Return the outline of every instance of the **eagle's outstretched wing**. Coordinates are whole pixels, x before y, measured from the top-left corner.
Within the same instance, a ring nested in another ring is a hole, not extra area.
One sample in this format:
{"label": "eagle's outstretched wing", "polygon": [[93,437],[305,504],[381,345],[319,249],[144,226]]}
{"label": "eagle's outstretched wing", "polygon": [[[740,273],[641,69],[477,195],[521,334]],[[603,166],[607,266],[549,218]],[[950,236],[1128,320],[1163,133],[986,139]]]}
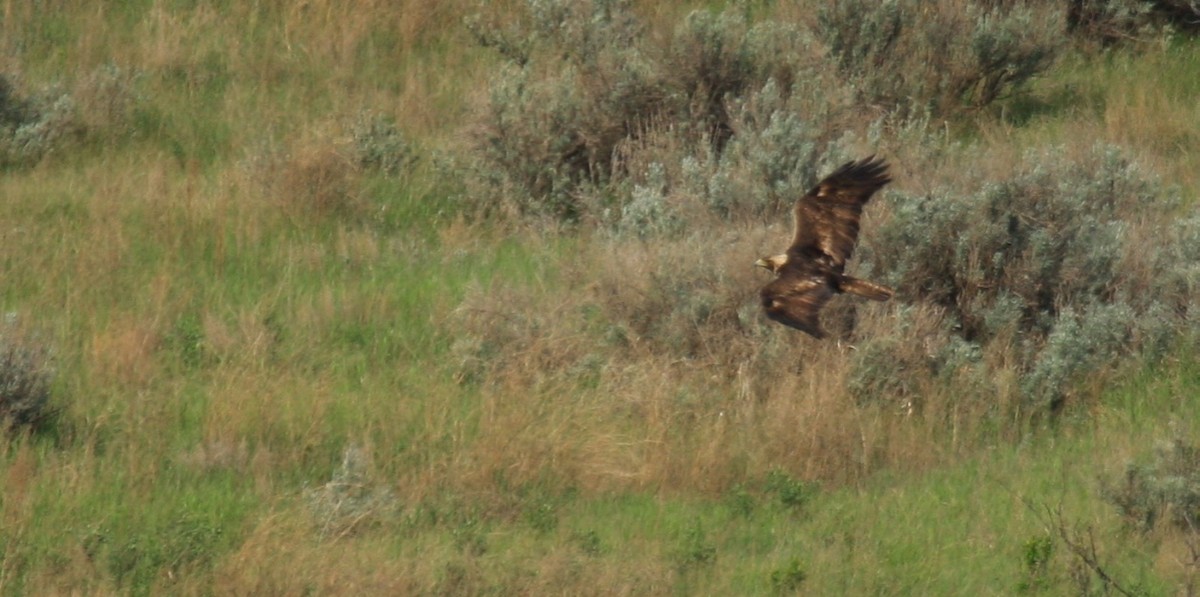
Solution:
{"label": "eagle's outstretched wing", "polygon": [[763,307],[768,318],[791,327],[805,332],[819,339],[826,336],[819,322],[819,313],[836,291],[823,276],[809,275],[797,268],[792,268],[783,273],[775,280],[763,287],[760,293]]}
{"label": "eagle's outstretched wing", "polygon": [[875,192],[891,180],[887,173],[887,164],[882,160],[871,156],[862,160],[848,162],[821,181],[796,203],[794,240],[788,251],[789,255],[803,254],[811,256],[815,250],[830,256],[833,265],[842,266],[852,254],[859,230],[859,221],[863,207]]}

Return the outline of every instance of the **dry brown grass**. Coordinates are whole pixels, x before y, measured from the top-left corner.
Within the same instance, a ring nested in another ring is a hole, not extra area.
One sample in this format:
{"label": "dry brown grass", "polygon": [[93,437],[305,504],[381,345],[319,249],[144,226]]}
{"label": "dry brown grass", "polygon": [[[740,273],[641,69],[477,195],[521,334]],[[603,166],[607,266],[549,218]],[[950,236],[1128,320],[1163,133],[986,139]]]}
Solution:
{"label": "dry brown grass", "polygon": [[352,215],[361,209],[357,183],[358,171],[348,156],[327,138],[322,137],[313,142],[300,142],[292,150],[277,158],[277,164],[267,167],[265,188],[269,198],[294,218],[341,216]]}
{"label": "dry brown grass", "polygon": [[853,483],[886,466],[918,471],[965,447],[988,406],[961,400],[927,380],[907,402],[857,402],[846,390],[854,339],[896,333],[887,307],[848,304],[854,299],[839,299],[825,319],[856,318],[860,323],[845,345],[817,342],[764,322],[758,315],[755,289],[763,282],[750,265],[768,233],[766,228],[739,228],[738,233],[702,233],[676,241],[657,239],[653,244],[619,243],[596,237],[565,275],[568,290],[553,292],[498,283],[470,294],[454,320],[463,382],[479,386],[483,399],[480,435],[470,450],[482,480],[501,473],[514,482],[532,482],[545,475],[594,491],[640,489],[721,493],[746,478],[760,478],[779,468],[804,478]]}
{"label": "dry brown grass", "polygon": [[[395,594],[418,594],[429,589],[431,574],[419,575],[415,569],[421,565],[422,558],[396,557],[388,547],[381,545],[374,549],[358,544],[355,549],[340,549],[334,541],[329,545],[315,544],[309,539],[311,532],[304,513],[283,511],[263,519],[235,552],[218,563],[214,577],[218,579],[215,587],[193,587],[197,594],[213,589],[228,594],[296,595],[314,592],[330,595]],[[434,554],[428,554],[428,560],[441,560]]]}
{"label": "dry brown grass", "polygon": [[355,542],[352,546],[341,546],[334,540],[325,545],[313,545],[307,538],[308,528],[288,522],[289,513],[281,512],[262,523],[236,553],[217,566],[218,590],[229,592],[278,595],[302,594],[313,591],[331,595],[389,594],[476,594],[494,591],[524,594],[555,593],[568,586],[573,595],[669,595],[675,573],[663,555],[637,550],[650,557],[638,558],[615,557],[598,560],[570,547],[561,547],[542,554],[536,562],[522,561],[516,556],[533,546],[527,537],[511,537],[510,550],[479,555],[459,552],[445,537],[418,532],[407,537],[403,547],[392,546],[388,541]]}

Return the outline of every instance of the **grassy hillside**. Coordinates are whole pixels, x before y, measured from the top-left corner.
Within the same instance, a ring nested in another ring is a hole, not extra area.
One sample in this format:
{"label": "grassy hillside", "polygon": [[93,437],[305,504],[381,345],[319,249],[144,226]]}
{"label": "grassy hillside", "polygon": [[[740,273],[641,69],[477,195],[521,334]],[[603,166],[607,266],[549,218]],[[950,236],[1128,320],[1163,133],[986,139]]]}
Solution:
{"label": "grassy hillside", "polygon": [[[0,265],[0,397],[9,427],[0,441],[0,594],[1093,594],[1191,594],[1200,580],[1200,536],[1196,532],[1197,439],[1196,288],[1200,258],[1200,44],[1155,33],[1111,49],[1063,36],[1058,11],[982,19],[965,0],[907,13],[900,52],[858,40],[834,5],[504,2],[145,2],[4,4],[0,25]],[[869,209],[855,267],[899,289],[888,305],[835,301],[825,319],[840,340],[821,343],[765,321],[758,311],[755,260],[786,242],[790,198],[832,165],[875,151],[890,159],[896,180]],[[962,45],[943,45],[945,63],[907,63],[946,32],[987,22],[1002,28],[976,31],[1031,69],[1026,78],[971,78],[991,71]]]}

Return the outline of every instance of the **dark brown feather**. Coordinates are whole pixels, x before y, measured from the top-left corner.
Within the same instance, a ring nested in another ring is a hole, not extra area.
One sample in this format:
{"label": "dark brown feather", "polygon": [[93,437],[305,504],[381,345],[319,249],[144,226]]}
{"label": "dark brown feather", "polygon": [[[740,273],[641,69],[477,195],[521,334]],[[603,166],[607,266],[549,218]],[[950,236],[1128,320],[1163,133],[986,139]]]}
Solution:
{"label": "dark brown feather", "polygon": [[[786,261],[779,267],[770,266],[778,277],[762,288],[760,295],[766,315],[771,319],[819,338],[826,336],[819,322],[819,312],[834,294],[847,292],[875,300],[886,300],[892,296],[891,288],[843,275],[845,263],[852,255],[859,229],[859,221],[863,207],[881,187],[891,181],[884,161],[871,156],[863,160],[848,162],[826,177],[797,202],[795,209],[795,230],[793,243],[786,253]],[[771,258],[782,262],[782,256]]]}
{"label": "dark brown feather", "polygon": [[857,239],[862,209],[876,191],[891,181],[884,161],[871,156],[863,160],[847,162],[821,181],[796,203],[794,213],[794,239],[788,252],[790,258],[802,255],[814,256],[819,253],[828,257],[833,265],[843,265],[851,256]]}
{"label": "dark brown feather", "polygon": [[768,318],[788,326],[805,332],[817,338],[823,338],[825,334],[820,325],[818,317],[820,311],[833,295],[835,291],[823,276],[803,276],[794,271],[791,275],[781,276],[764,287],[761,292],[762,304]]}
{"label": "dark brown feather", "polygon": [[843,275],[838,285],[839,292],[854,294],[871,300],[880,301],[885,301],[891,298],[893,294],[893,290],[885,286],[865,280],[852,277],[847,275]]}

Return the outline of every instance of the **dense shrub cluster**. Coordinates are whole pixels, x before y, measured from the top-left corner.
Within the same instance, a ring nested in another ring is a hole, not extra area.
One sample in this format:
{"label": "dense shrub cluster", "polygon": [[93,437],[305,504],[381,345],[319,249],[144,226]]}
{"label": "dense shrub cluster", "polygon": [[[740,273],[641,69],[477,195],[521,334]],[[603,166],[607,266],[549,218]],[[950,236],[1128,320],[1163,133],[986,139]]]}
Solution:
{"label": "dense shrub cluster", "polygon": [[[1055,150],[1031,152],[1011,179],[986,182],[974,190],[940,189],[921,197],[895,191],[885,197],[892,217],[867,239],[864,255],[872,272],[895,286],[902,301],[935,307],[945,322],[938,332],[984,350],[991,346],[1012,347],[1022,395],[1035,410],[1058,404],[1072,383],[1124,356],[1139,353],[1157,357],[1180,334],[1195,333],[1196,238],[1200,238],[1200,217],[1179,217],[1179,202],[1115,147],[1098,146],[1086,156],[1072,159]],[[877,373],[862,372],[870,378],[903,379],[902,373],[886,366]],[[902,366],[905,360],[894,353],[878,363]]]}
{"label": "dense shrub cluster", "polygon": [[726,100],[750,94],[770,80],[777,80],[789,90],[800,64],[802,41],[798,28],[777,24],[750,25],[733,11],[717,15],[697,11],[680,24],[667,44],[655,45],[634,18],[626,1],[570,2],[553,0],[530,2],[526,22],[510,30],[471,21],[478,40],[509,58],[502,75],[495,79],[478,137],[479,162],[472,173],[482,188],[509,191],[488,197],[494,201],[501,195],[514,199],[519,212],[549,214],[567,220],[579,219],[589,207],[604,208],[607,192],[594,186],[628,177],[627,153],[654,130],[668,131],[679,153],[692,154],[721,149],[736,130]]}
{"label": "dense shrub cluster", "polygon": [[862,104],[904,114],[918,114],[928,111],[948,115],[960,110],[983,107],[1010,93],[1049,65],[1061,45],[1061,12],[1049,4],[1016,3],[988,8],[986,3],[963,2],[956,0],[890,0],[852,0],[825,3],[819,10],[817,33],[829,48],[831,59],[856,91]]}
{"label": "dense shrub cluster", "polygon": [[[1007,179],[957,179],[920,197],[899,190],[884,192],[863,236],[856,271],[897,288],[897,299],[882,305],[835,299],[822,315],[827,328],[857,346],[847,357],[846,391],[860,404],[887,403],[902,413],[922,412],[926,398],[948,389],[960,400],[976,400],[982,409],[1033,418],[1055,412],[1084,382],[1136,355],[1156,359],[1181,338],[1196,334],[1196,280],[1200,279],[1200,217],[1183,217],[1179,198],[1161,186],[1118,149],[1102,145],[1075,155],[1063,150],[1033,151]],[[570,301],[505,286],[472,295],[464,309],[481,300],[480,313],[464,311],[457,355],[465,378],[497,381],[497,372],[556,371],[578,381],[627,355],[647,350],[688,362],[702,362],[746,376],[752,386],[779,374],[779,358],[794,338],[776,335],[760,315],[754,294],[763,281],[749,265],[761,248],[786,241],[783,228],[736,231],[714,221],[693,231],[657,237],[653,243],[630,242],[623,236],[597,238],[591,250],[583,252],[563,282],[573,289]],[[626,210],[621,225],[644,234],[675,221],[651,210]],[[652,169],[631,206],[667,204],[659,170]]]}
{"label": "dense shrub cluster", "polygon": [[[671,219],[670,212],[695,197],[724,217],[743,208],[773,207],[811,181],[816,169],[842,158],[835,142],[847,131],[862,132],[872,121],[932,113],[942,117],[997,101],[1046,68],[1061,43],[1061,11],[1021,4],[989,10],[973,2],[941,2],[935,11],[920,2],[829,3],[821,8],[813,32],[796,23],[749,23],[738,10],[691,12],[664,42],[644,32],[625,1],[530,0],[522,19],[507,25],[469,20],[477,41],[506,57],[504,72],[494,79],[477,135],[476,160],[467,178],[487,208],[508,202],[511,210],[573,220],[586,216],[647,222],[647,217]],[[644,185],[639,178],[650,172],[662,172],[662,184]],[[647,192],[659,194],[666,206],[651,206]]]}
{"label": "dense shrub cluster", "polygon": [[[1200,279],[1200,217],[1187,215],[1179,198],[1117,147],[1037,149],[1011,166],[945,138],[945,119],[1011,94],[1048,64],[1061,42],[1062,5],[1024,2],[944,2],[932,7],[897,0],[851,9],[829,2],[815,14],[819,32],[797,25],[748,23],[740,14],[695,12],[674,30],[669,47],[652,44],[620,2],[530,2],[528,21],[506,27],[474,23],[479,40],[508,58],[505,76],[495,81],[468,182],[488,206],[595,223],[551,290],[499,280],[470,292],[454,318],[454,359],[463,382],[548,388],[596,388],[619,395],[624,380],[661,374],[682,388],[666,400],[687,417],[696,402],[687,385],[719,383],[721,392],[773,404],[803,390],[853,408],[872,408],[956,426],[984,421],[1027,421],[1051,415],[1104,374],[1141,355],[1154,360],[1197,331],[1196,280]],[[764,321],[756,298],[765,277],[750,266],[756,257],[785,248],[791,225],[788,207],[824,172],[873,150],[888,156],[897,180],[868,209],[852,272],[897,288],[895,300],[880,304],[840,297],[822,312],[823,324],[840,342],[815,344]],[[762,450],[786,452],[793,432],[770,428]],[[807,428],[815,444],[839,444],[845,437]],[[870,455],[847,450],[846,461],[870,462]],[[653,375],[637,368],[653,362]]]}

